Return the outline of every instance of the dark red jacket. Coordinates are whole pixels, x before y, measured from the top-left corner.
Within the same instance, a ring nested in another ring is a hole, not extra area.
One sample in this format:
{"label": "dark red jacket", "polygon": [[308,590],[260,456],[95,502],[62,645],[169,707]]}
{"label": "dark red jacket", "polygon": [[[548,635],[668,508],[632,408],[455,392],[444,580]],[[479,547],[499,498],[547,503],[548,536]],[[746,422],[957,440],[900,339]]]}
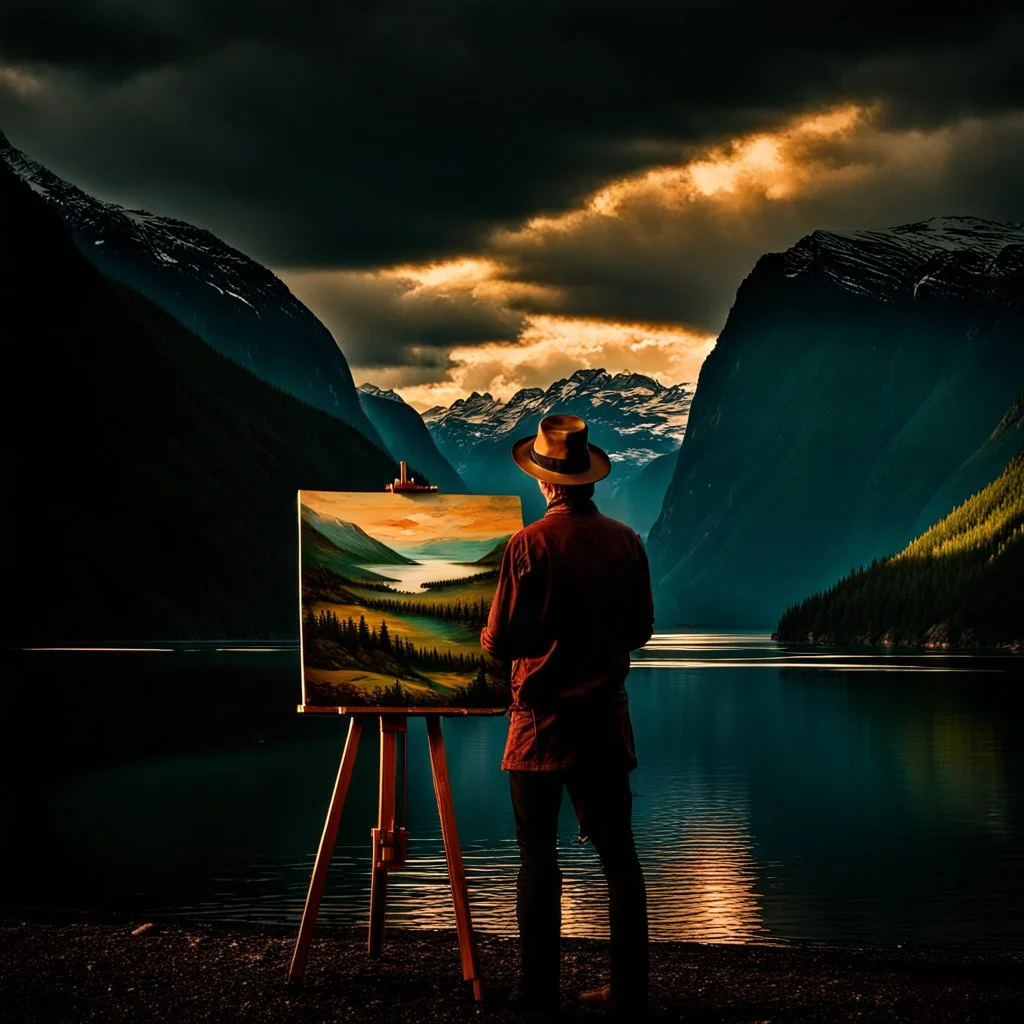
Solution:
{"label": "dark red jacket", "polygon": [[481,645],[496,658],[512,662],[512,700],[509,732],[502,764],[504,770],[548,770],[595,765],[634,768],[637,764],[624,684],[629,668],[629,652],[649,641],[653,628],[653,602],[647,557],[640,537],[630,527],[600,514],[592,501],[579,506],[557,501],[550,505],[544,517],[513,535],[506,548],[488,621],[481,634]]}

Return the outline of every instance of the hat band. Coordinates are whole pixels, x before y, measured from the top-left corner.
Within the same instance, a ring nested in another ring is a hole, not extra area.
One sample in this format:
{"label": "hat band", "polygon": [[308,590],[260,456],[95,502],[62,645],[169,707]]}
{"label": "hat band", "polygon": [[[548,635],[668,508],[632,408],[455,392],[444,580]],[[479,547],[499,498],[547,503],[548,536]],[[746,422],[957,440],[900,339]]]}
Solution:
{"label": "hat band", "polygon": [[591,467],[591,461],[589,448],[584,449],[573,457],[565,459],[556,458],[542,455],[536,452],[532,443],[529,450],[531,461],[540,467],[549,471],[569,475],[581,474]]}

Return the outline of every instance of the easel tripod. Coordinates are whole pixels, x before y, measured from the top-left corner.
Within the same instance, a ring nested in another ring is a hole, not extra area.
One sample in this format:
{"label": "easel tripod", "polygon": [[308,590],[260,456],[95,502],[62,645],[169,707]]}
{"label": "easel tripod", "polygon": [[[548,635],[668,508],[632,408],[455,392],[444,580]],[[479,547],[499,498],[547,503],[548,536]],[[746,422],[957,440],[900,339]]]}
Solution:
{"label": "easel tripod", "polygon": [[[396,828],[396,799],[398,738],[402,738],[404,751],[408,720],[404,712],[380,713],[380,765],[377,827],[372,830],[372,864],[368,952],[371,957],[379,956],[383,942],[388,872],[405,866],[407,838],[405,827]],[[464,866],[458,837],[440,714],[426,714],[426,720],[432,775],[454,905],[463,976],[472,986],[474,999],[479,1003],[483,998],[483,988],[473,934]],[[317,854],[289,973],[289,983],[301,981],[339,828],[342,811],[352,776],[363,722],[359,714],[353,713]],[[345,709],[323,709],[334,713]],[[321,710],[303,707],[304,711]]]}

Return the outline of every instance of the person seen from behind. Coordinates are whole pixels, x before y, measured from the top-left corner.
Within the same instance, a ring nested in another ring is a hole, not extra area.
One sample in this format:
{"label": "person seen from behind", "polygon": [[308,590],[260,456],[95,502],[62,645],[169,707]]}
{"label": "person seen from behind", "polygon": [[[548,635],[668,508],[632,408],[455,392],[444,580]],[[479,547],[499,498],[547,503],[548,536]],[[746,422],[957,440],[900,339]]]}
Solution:
{"label": "person seen from behind", "polygon": [[519,1008],[557,1011],[560,985],[561,876],[557,856],[558,815],[564,788],[573,806],[582,840],[591,840],[609,885],[610,981],[579,996],[584,1005],[605,1005],[634,1018],[648,1008],[648,927],[645,884],[632,833],[632,796],[628,774],[638,765],[625,688],[630,651],[644,645],[652,636],[654,611],[648,562],[640,536],[628,526],[601,514],[592,500],[595,482],[607,476],[611,468],[607,454],[588,442],[587,423],[573,415],[551,415],[541,420],[536,437],[524,437],[511,448],[519,469],[536,479],[548,505],[544,516],[512,536],[505,549],[488,621],[481,634],[481,645],[495,658],[512,662],[512,702],[502,769],[508,771],[520,861],[516,894],[521,956],[521,989],[514,1001]]}

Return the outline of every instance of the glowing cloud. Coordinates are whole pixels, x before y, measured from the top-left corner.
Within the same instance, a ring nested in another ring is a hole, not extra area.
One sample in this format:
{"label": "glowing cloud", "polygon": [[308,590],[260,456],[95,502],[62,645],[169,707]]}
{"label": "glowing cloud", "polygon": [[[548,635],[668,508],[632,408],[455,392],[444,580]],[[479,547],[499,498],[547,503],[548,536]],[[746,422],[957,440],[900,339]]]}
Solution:
{"label": "glowing cloud", "polygon": [[667,383],[694,380],[724,320],[738,283],[765,250],[787,248],[811,228],[884,226],[930,216],[944,207],[946,169],[973,149],[981,131],[998,129],[1009,138],[1024,137],[1024,113],[982,123],[970,119],[929,130],[898,130],[884,124],[881,107],[849,104],[792,118],[774,129],[737,137],[602,186],[566,213],[533,217],[516,227],[495,230],[478,253],[417,265],[398,265],[358,276],[348,272],[320,272],[323,297],[335,286],[339,301],[318,303],[296,283],[296,291],[326,318],[355,367],[357,378],[393,388],[418,409],[448,403],[476,389],[506,400],[517,388],[546,385],[582,366],[641,371]]}
{"label": "glowing cloud", "polygon": [[522,387],[545,386],[558,377],[567,376],[581,366],[600,366],[611,372],[638,371],[670,384],[685,380],[694,381],[704,358],[714,345],[715,336],[664,327],[539,315],[530,317],[516,342],[454,347],[449,354],[451,364],[443,380],[415,385],[402,385],[402,370],[390,371],[384,366],[365,372],[367,378],[395,387],[407,402],[422,410],[438,404],[446,405],[472,391],[487,391],[504,401]]}

